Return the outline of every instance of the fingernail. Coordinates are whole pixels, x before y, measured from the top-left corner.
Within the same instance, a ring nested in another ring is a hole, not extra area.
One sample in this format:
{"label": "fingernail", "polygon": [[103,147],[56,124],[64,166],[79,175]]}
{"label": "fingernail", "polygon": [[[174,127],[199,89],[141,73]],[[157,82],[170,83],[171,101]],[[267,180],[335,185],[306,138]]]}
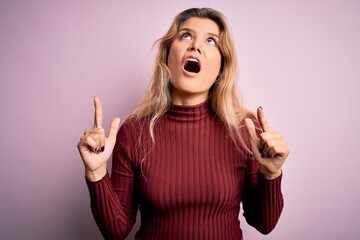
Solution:
{"label": "fingernail", "polygon": [[259,106],[260,109],[263,110],[262,106]]}
{"label": "fingernail", "polygon": [[102,152],[104,152],[105,148],[105,146],[104,146],[99,150]]}

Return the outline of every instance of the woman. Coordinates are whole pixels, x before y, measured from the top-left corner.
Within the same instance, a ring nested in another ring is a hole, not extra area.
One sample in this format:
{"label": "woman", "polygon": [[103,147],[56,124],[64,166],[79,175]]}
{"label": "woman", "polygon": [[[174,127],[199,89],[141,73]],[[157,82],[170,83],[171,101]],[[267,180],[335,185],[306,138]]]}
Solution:
{"label": "woman", "polygon": [[[238,217],[240,210],[240,202],[243,203],[244,215],[248,223],[266,235],[275,227],[283,207],[283,199],[281,191],[281,168],[290,151],[281,135],[270,128],[265,118],[261,106],[257,111],[257,118],[240,104],[236,91],[236,59],[232,38],[224,17],[221,13],[212,9],[203,8],[186,10],[177,15],[169,30],[159,41],[159,48],[151,84],[145,99],[119,129],[120,121],[117,117],[112,121],[108,138],[102,127],[102,108],[98,98],[94,97],[95,111],[95,120],[93,129],[86,131],[78,144],[78,148],[85,166],[85,173],[90,194],[92,212],[102,234],[107,239],[125,239],[135,222],[138,206],[141,212],[141,226],[136,235],[135,239],[243,239]],[[113,152],[111,180],[105,165]]]}

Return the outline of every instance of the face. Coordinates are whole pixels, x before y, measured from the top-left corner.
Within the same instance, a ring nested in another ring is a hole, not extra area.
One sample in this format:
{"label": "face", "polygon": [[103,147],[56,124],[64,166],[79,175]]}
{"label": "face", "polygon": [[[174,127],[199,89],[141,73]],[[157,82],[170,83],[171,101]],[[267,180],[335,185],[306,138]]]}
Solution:
{"label": "face", "polygon": [[170,71],[170,81],[172,85],[172,99],[174,104],[185,105],[193,105],[203,102],[208,98],[209,90],[212,85],[215,81],[219,73],[221,66],[221,54],[218,46],[220,30],[214,20],[192,17],[185,21],[180,27],[177,35],[171,45],[168,57],[168,67]]}

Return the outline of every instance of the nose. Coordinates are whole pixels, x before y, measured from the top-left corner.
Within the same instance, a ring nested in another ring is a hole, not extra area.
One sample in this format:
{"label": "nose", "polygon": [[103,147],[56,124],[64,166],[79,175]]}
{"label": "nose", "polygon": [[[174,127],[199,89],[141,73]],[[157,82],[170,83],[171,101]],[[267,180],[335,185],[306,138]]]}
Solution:
{"label": "nose", "polygon": [[199,46],[196,42],[194,42],[189,46],[188,51],[196,51],[201,54],[202,52]]}

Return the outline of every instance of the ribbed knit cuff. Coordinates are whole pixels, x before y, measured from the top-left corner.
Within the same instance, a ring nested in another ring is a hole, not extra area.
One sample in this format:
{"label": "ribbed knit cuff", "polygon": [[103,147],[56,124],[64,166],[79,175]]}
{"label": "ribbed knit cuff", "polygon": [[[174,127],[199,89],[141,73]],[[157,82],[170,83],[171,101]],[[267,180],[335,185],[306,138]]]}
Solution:
{"label": "ribbed knit cuff", "polygon": [[281,169],[281,174],[277,177],[273,179],[270,180],[265,178],[265,177],[259,170],[259,174],[260,178],[258,179],[264,179],[266,181],[271,181],[269,182],[274,181],[280,181],[280,183],[282,178],[283,172]]}
{"label": "ribbed knit cuff", "polygon": [[111,182],[108,171],[105,176],[101,179],[99,181],[93,182],[89,181],[85,178],[88,189],[91,197],[94,197],[98,195],[99,193],[104,191],[104,189],[109,188],[107,187],[111,186]]}
{"label": "ribbed knit cuff", "polygon": [[262,190],[263,188],[263,195],[272,196],[277,196],[280,194],[281,196],[281,185],[283,173],[281,171],[281,175],[274,179],[268,180],[270,179],[266,179],[259,171],[259,187],[260,185]]}

